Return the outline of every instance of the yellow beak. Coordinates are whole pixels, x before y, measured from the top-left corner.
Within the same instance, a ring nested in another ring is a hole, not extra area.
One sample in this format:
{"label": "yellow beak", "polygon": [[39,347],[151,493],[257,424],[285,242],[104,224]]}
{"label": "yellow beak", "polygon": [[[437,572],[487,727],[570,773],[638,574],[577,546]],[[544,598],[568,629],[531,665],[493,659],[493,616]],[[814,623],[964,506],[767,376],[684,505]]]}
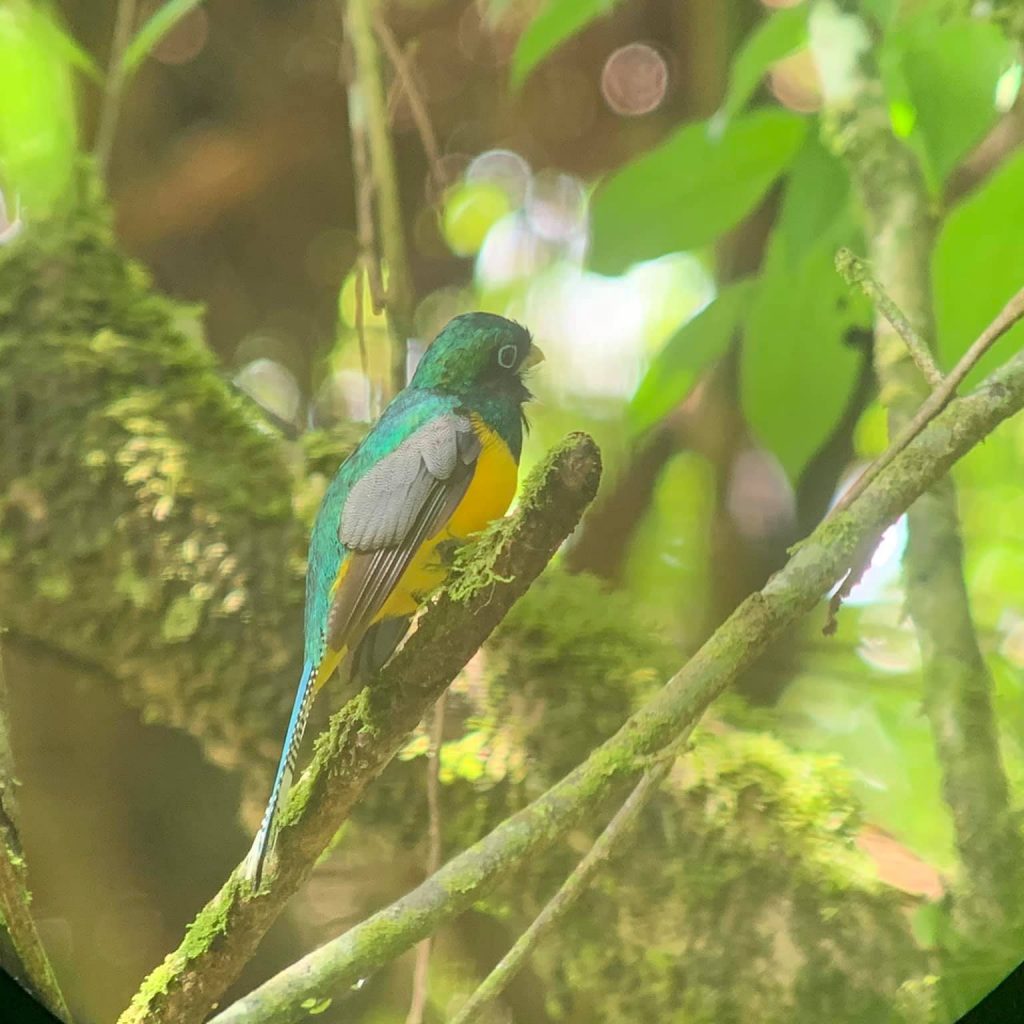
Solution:
{"label": "yellow beak", "polygon": [[543,362],[545,358],[543,351],[535,344],[531,344],[530,352],[522,364],[524,368],[531,368]]}

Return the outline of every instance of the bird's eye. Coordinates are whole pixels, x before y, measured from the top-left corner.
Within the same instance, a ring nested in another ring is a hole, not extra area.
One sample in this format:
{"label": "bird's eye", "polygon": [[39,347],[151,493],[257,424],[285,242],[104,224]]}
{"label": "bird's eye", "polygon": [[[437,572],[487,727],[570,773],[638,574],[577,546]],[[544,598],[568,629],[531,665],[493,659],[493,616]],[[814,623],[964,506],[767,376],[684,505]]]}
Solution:
{"label": "bird's eye", "polygon": [[504,369],[510,369],[514,367],[518,359],[518,350],[516,344],[506,344],[499,349],[497,355],[497,361],[500,367]]}

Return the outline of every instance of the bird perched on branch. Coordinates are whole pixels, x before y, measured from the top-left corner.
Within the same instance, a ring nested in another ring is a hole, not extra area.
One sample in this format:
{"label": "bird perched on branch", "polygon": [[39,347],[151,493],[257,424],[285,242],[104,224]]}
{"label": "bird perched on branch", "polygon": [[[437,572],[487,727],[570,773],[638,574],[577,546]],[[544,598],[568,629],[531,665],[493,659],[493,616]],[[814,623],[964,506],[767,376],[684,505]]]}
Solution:
{"label": "bird perched on branch", "polygon": [[342,464],[325,493],[314,524],[309,551],[306,586],[304,663],[267,809],[245,864],[245,876],[258,888],[266,858],[276,838],[277,817],[289,787],[306,721],[315,694],[341,663],[346,661],[355,683],[364,682],[382,667],[401,641],[422,598],[443,581],[447,571],[438,546],[465,538],[505,514],[515,492],[524,425],[523,404],[532,397],[522,380],[523,371],[544,358],[522,326],[496,315],[475,311],[455,318],[441,331],[422,358],[409,385],[395,397],[356,450]]}

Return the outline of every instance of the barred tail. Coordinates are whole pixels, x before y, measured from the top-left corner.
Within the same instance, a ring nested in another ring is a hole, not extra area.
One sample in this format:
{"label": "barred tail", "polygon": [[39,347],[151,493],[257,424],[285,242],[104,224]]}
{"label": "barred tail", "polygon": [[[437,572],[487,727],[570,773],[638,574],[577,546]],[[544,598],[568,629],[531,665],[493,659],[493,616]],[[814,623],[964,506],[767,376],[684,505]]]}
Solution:
{"label": "barred tail", "polygon": [[315,692],[318,673],[317,667],[307,662],[304,668],[298,687],[270,797],[258,832],[251,848],[245,859],[244,874],[255,890],[259,887],[265,860],[273,847],[279,810],[289,790],[298,752]]}

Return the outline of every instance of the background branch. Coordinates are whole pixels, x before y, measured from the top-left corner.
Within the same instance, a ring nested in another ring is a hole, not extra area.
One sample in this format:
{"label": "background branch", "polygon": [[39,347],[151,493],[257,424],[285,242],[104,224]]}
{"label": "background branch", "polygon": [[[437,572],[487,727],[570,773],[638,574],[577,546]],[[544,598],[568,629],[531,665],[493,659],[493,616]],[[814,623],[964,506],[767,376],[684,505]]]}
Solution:
{"label": "background branch", "polygon": [[488,531],[434,604],[424,613],[416,631],[372,685],[332,717],[328,729],[317,739],[314,760],[294,788],[283,813],[275,863],[271,867],[266,888],[253,894],[235,872],[194,920],[178,949],[150,974],[120,1020],[121,1024],[185,1024],[202,1020],[248,960],[267,929],[305,879],[362,792],[396,753],[409,733],[540,572],[576,524],[596,490],[600,472],[599,452],[588,436],[571,435],[537,465],[524,486],[516,514]]}
{"label": "background branch", "polygon": [[[428,877],[437,871],[442,864],[443,842],[440,797],[440,757],[443,740],[445,710],[447,690],[438,699],[434,708],[430,730],[430,745],[427,759],[426,784],[429,824],[428,840],[429,844],[426,871]],[[405,1024],[422,1024],[429,994],[429,967],[432,942],[429,936],[417,946],[413,980],[413,993]]]}
{"label": "background branch", "polygon": [[646,760],[699,718],[710,704],[788,627],[812,608],[842,575],[860,543],[893,521],[1002,421],[1024,407],[1024,355],[1018,355],[971,394],[954,402],[880,474],[865,494],[842,514],[821,524],[795,551],[787,565],[770,579],[763,589],[749,597],[665,686],[581,764],[530,805],[509,818],[409,894],[298,961],[213,1018],[212,1024],[292,1024],[304,1019],[302,1000],[351,986],[479,900],[506,874],[553,843],[586,815],[595,810],[614,788],[639,775]]}
{"label": "background branch", "polygon": [[381,45],[393,68],[398,82],[409,104],[409,110],[416,128],[435,186],[440,189],[444,186],[441,153],[432,124],[428,107],[418,82],[414,67],[379,10],[374,12],[373,25]]}
{"label": "background branch", "polygon": [[378,218],[380,253],[388,269],[385,288],[387,316],[391,339],[390,384],[392,395],[402,389],[406,382],[408,340],[413,336],[414,291],[409,267],[398,180],[377,42],[373,27],[373,11],[375,0],[348,0],[343,9],[346,36],[351,42],[355,65],[355,78],[365,115],[364,122]]}
{"label": "background branch", "polygon": [[[1010,815],[1008,788],[1000,754],[991,697],[991,681],[977,638],[964,581],[956,496],[951,478],[937,480],[908,512],[908,543],[904,559],[908,606],[922,654],[925,701],[942,769],[944,795],[953,815],[958,850],[964,867],[961,904],[965,924],[989,935],[993,926],[1018,916],[1023,892],[1024,843]],[[872,268],[884,290],[905,314],[916,334],[930,342],[935,337],[930,265],[936,227],[922,170],[912,151],[893,134],[884,90],[876,66],[870,29],[854,9],[828,0],[816,0],[810,19],[811,47],[823,78],[825,140],[848,167],[865,213],[865,229]],[[889,416],[890,437],[900,438],[928,396],[928,390],[902,339],[881,313],[875,321],[875,367]],[[941,387],[956,388],[951,374]]]}

